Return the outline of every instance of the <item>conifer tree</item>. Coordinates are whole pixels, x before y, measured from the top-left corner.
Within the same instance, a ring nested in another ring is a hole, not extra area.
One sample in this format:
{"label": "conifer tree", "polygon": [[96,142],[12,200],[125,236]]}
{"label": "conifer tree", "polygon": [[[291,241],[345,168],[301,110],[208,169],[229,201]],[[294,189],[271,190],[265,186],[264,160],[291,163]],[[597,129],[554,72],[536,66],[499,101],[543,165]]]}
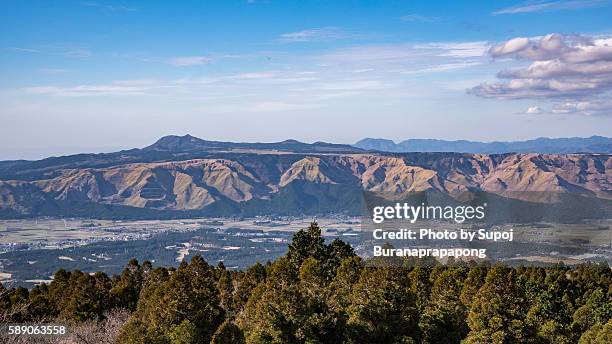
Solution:
{"label": "conifer tree", "polygon": [[423,343],[458,343],[467,335],[468,329],[466,321],[467,309],[460,300],[460,296],[465,273],[462,268],[453,267],[449,267],[438,276],[433,285],[429,302],[422,313],[419,324],[422,335],[422,339]]}
{"label": "conifer tree", "polygon": [[381,268],[369,267],[362,270],[359,280],[354,287],[351,297],[351,303],[348,308],[348,316],[349,336],[352,343],[367,343],[418,342],[420,336],[418,326],[418,314],[415,302],[415,295],[411,292],[407,270],[400,268],[387,267]]}
{"label": "conifer tree", "polygon": [[496,265],[489,270],[484,284],[474,298],[468,316],[468,323],[470,332],[464,343],[518,343],[527,342],[529,338],[533,336],[532,332],[525,322],[526,305],[522,291],[517,289],[516,278],[516,273],[514,269],[500,265]]}

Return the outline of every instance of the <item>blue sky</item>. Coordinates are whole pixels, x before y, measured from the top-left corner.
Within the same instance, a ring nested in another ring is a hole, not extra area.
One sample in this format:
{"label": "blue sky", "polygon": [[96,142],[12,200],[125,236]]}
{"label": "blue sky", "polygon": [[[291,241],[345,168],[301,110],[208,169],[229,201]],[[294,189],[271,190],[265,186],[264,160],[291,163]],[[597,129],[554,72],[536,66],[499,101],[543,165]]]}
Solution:
{"label": "blue sky", "polygon": [[322,141],[352,143],[364,137],[382,137],[399,141],[409,138],[469,139],[487,141],[569,136],[612,135],[612,26],[612,0],[534,1],[224,1],[0,1],[0,159],[32,158],[80,152],[95,152],[145,146],[163,135],[188,133],[205,139],[237,141],[274,141],[292,138],[307,142]]}

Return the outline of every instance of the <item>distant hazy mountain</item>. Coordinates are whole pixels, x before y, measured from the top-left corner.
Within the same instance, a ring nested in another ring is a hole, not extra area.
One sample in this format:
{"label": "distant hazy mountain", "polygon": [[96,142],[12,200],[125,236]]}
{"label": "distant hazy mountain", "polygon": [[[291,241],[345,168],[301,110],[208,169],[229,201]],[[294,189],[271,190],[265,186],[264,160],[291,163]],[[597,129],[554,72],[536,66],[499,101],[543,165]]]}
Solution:
{"label": "distant hazy mountain", "polygon": [[285,214],[360,213],[364,192],[388,199],[398,199],[416,192],[431,192],[452,197],[458,193],[476,191],[515,201],[525,194],[557,193],[582,197],[577,204],[592,209],[585,199],[599,198],[612,203],[612,156],[608,154],[539,154],[393,153],[363,151],[346,146],[324,143],[306,144],[291,140],[277,143],[234,143],[207,141],[189,136],[168,136],[145,148],[102,154],[83,154],[32,161],[0,161],[0,218],[51,216],[114,218],[145,218],[235,215]]}
{"label": "distant hazy mountain", "polygon": [[531,140],[521,141],[499,142],[484,142],[460,140],[453,141],[430,139],[409,139],[398,143],[385,139],[366,138],[358,142],[353,146],[367,150],[374,150],[390,152],[450,152],[496,154],[503,153],[555,153],[559,154],[572,153],[612,153],[612,138],[597,136],[585,138],[574,137],[572,138],[539,138]]}

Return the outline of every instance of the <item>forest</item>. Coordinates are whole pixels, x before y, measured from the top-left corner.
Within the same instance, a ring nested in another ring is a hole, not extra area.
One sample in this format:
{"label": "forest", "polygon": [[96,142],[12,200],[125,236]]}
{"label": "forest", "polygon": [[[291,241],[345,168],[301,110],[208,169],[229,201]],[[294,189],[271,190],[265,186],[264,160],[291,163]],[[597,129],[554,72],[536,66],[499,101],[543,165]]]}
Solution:
{"label": "forest", "polygon": [[321,236],[321,230],[315,222],[308,228],[295,232],[286,254],[272,262],[254,265],[243,271],[227,270],[220,261],[215,267],[197,255],[175,267],[154,267],[151,262],[131,260],[119,275],[58,270],[49,284],[42,284],[30,289],[0,286],[0,322],[5,323],[51,323],[68,325],[68,334],[62,337],[4,337],[2,341],[9,343],[143,343],[174,344],[203,343],[519,343],[612,343],[612,272],[606,264],[558,265],[547,267],[511,267],[501,264],[449,261],[445,265],[432,260],[398,257],[388,257],[365,260],[356,255],[351,246],[338,239],[327,243]]}

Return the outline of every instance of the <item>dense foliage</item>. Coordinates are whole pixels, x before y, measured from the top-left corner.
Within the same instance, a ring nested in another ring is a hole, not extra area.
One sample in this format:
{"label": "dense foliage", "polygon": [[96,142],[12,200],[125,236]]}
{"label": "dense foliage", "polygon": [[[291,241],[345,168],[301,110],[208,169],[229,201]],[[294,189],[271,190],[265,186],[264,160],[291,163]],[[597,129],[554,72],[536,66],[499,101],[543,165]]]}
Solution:
{"label": "dense foliage", "polygon": [[109,277],[102,273],[91,274],[59,270],[50,284],[43,284],[32,289],[17,288],[0,290],[0,311],[5,322],[63,321],[77,324],[94,321],[103,325],[112,312],[128,310],[128,319],[118,330],[117,341],[123,343],[432,343],[612,343],[612,273],[608,266],[589,264],[573,267],[557,266],[548,268],[534,267],[513,268],[501,265],[490,266],[452,262],[446,265],[411,262],[399,258],[375,262],[365,262],[355,255],[351,247],[338,239],[326,245],[317,224],[313,223],[309,228],[296,233],[286,255],[267,265],[256,264],[245,271],[227,271],[221,263],[215,267],[208,264],[198,255],[174,268],[152,267],[151,263],[132,260],[120,275]]}

